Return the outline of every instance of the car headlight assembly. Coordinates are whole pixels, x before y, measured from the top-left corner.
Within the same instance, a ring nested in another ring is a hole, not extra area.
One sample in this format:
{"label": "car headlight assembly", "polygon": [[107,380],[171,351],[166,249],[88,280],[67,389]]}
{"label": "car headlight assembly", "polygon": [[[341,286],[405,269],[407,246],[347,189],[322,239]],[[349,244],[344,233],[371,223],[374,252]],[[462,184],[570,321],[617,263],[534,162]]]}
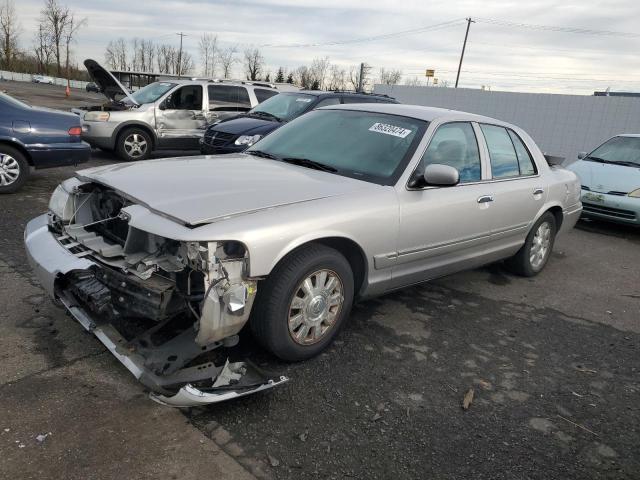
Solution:
{"label": "car headlight assembly", "polygon": [[73,215],[74,204],[72,195],[66,191],[63,185],[58,185],[51,196],[49,203],[49,210],[64,222],[70,221]]}
{"label": "car headlight assembly", "polygon": [[109,112],[99,111],[89,111],[83,117],[85,121],[95,121],[100,122],[100,121],[104,122],[108,121],[110,117],[110,113]]}
{"label": "car headlight assembly", "polygon": [[263,137],[261,136],[263,135],[240,135],[237,140],[236,138],[235,145],[244,145],[248,147],[253,145],[254,144]]}
{"label": "car headlight assembly", "polygon": [[637,189],[633,191],[628,194],[629,197],[638,198],[640,198],[640,188]]}

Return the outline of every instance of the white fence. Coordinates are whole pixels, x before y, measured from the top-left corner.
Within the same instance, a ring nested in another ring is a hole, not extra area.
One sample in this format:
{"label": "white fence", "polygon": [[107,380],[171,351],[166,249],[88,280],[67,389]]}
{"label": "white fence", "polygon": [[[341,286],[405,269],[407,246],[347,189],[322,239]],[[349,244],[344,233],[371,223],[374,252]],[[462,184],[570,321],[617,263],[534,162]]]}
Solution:
{"label": "white fence", "polygon": [[568,161],[574,160],[580,151],[589,151],[613,135],[625,133],[640,133],[640,98],[626,97],[522,93],[512,92],[493,92],[462,88],[445,88],[402,86],[375,85],[374,92],[392,96],[402,103],[446,108],[465,111],[500,119],[520,126],[530,134],[543,151],[552,155],[564,156]]}
{"label": "white fence", "polygon": [[[31,82],[34,75],[30,74],[13,72],[0,70],[0,79],[7,80],[23,82]],[[83,81],[71,80],[70,83],[71,88],[85,89],[88,82]],[[66,87],[67,83],[67,80],[63,78],[52,77],[55,85],[64,86]]]}

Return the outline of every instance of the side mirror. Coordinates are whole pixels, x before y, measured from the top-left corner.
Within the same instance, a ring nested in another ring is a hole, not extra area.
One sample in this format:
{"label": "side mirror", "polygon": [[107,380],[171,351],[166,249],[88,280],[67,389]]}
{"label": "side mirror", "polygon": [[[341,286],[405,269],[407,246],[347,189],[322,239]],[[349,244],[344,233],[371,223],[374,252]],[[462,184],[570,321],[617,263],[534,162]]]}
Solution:
{"label": "side mirror", "polygon": [[456,186],[459,182],[459,173],[457,169],[451,166],[442,164],[431,164],[426,166],[424,174],[424,179],[427,185],[438,186]]}
{"label": "side mirror", "polygon": [[583,159],[587,156],[587,152],[579,152],[577,156],[578,159]]}

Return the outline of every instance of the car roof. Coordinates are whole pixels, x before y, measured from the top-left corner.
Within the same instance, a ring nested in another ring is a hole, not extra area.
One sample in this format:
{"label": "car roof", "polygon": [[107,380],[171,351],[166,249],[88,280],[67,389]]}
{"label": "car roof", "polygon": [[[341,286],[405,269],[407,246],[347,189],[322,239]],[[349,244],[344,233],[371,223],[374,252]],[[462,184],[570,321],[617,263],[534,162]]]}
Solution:
{"label": "car roof", "polygon": [[319,109],[351,110],[372,112],[404,116],[430,122],[438,119],[449,120],[472,121],[495,124],[505,126],[513,127],[513,125],[503,121],[488,117],[465,112],[435,107],[388,103],[360,103],[356,104],[348,104],[323,107]]}

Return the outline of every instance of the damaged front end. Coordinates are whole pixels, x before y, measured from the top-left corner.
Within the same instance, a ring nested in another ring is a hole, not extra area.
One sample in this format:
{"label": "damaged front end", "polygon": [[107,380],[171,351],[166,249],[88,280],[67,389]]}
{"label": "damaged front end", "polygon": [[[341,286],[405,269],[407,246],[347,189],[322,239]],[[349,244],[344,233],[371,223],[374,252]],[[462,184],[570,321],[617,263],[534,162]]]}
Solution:
{"label": "damaged front end", "polygon": [[231,347],[237,343],[239,332],[247,321],[256,295],[257,281],[248,276],[248,252],[242,243],[231,241],[177,241],[144,231],[131,225],[131,213],[138,206],[119,193],[105,186],[72,179],[57,188],[50,201],[50,213],[29,223],[25,235],[28,256],[43,284],[87,330],[93,332],[112,353],[150,390],[153,399],[166,405],[187,406],[217,402],[267,389],[285,381],[287,377],[270,377],[248,362],[219,362],[219,347]]}

